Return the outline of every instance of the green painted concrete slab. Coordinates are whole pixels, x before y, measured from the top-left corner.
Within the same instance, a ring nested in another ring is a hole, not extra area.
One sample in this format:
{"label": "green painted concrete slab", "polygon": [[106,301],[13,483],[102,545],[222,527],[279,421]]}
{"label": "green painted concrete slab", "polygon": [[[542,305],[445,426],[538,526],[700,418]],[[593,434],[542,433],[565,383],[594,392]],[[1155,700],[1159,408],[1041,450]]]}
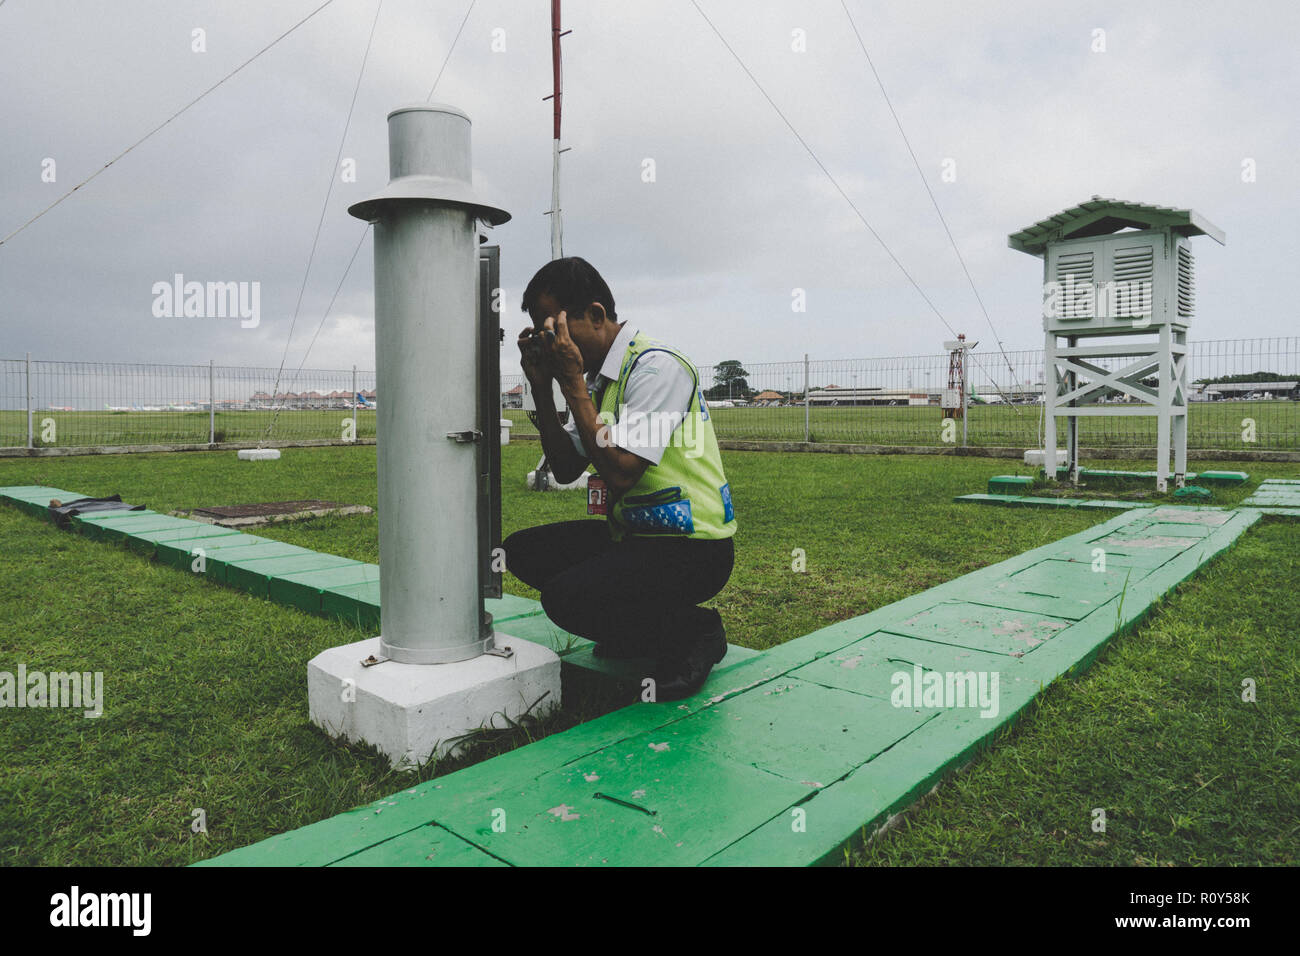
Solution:
{"label": "green painted concrete slab", "polygon": [[1223,526],[1232,520],[1234,513],[1233,509],[1228,509],[1199,506],[1162,506],[1152,509],[1144,519],[1153,522],[1172,522],[1203,525],[1209,527]]}
{"label": "green painted concrete slab", "polygon": [[1300,508],[1300,482],[1277,479],[1268,479],[1263,482],[1250,497],[1245,500],[1244,504],[1248,506],[1265,506],[1273,508]]}
{"label": "green painted concrete slab", "polygon": [[0,489],[0,498],[4,498],[12,503],[37,504],[44,511],[51,499],[57,499],[64,503],[91,496],[51,486],[7,486]]}
{"label": "green painted concrete slab", "polygon": [[877,632],[838,651],[790,671],[787,676],[887,701],[891,700],[899,686],[898,674],[909,675],[918,666],[923,674],[974,671],[994,672],[1021,668],[1021,661],[1004,656],[882,632]]}
{"label": "green painted concrete slab", "polygon": [[[657,731],[631,738],[566,766],[436,815],[438,824],[466,838],[495,856],[517,866],[616,866],[697,865],[724,848],[735,832],[751,829],[792,808],[809,794],[809,787],[742,764],[686,748],[675,748]],[[496,810],[504,814],[505,832],[496,832],[492,825]],[[650,813],[595,796],[600,793],[645,808]]]}
{"label": "green painted concrete slab", "polygon": [[1286,517],[1300,517],[1300,507],[1291,508],[1285,507],[1258,507],[1256,510],[1277,516]]}
{"label": "green painted concrete slab", "polygon": [[1121,593],[1133,576],[1117,569],[1115,563],[1107,562],[1106,570],[1094,569],[1094,563],[1056,559],[1050,559],[1010,575],[978,598],[978,602],[1012,610],[1053,615],[1070,620],[1082,619]]}
{"label": "green painted concrete slab", "polygon": [[135,532],[131,537],[158,545],[169,542],[205,538],[233,537],[239,535],[239,531],[199,522],[187,522],[188,527]]}
{"label": "green painted concrete slab", "polygon": [[1070,498],[1042,497],[1025,496],[1014,500],[1011,504],[1014,507],[1036,507],[1059,508],[1069,508],[1078,507],[1079,499]]}
{"label": "green painted concrete slab", "polygon": [[516,618],[507,622],[499,629],[508,635],[533,642],[550,648],[558,654],[564,656],[576,650],[590,646],[592,642],[562,630],[549,620],[545,614]]}
{"label": "green painted concrete slab", "polygon": [[484,599],[485,610],[492,615],[495,623],[499,624],[522,617],[532,616],[543,613],[540,602],[510,594],[504,594],[500,599]]}
{"label": "green painted concrete slab", "polygon": [[336,556],[314,552],[275,557],[266,557],[238,555],[225,560],[225,579],[227,584],[263,597],[269,596],[269,586],[272,578],[296,572],[323,570],[358,565],[363,563]]}
{"label": "green painted concrete slab", "polygon": [[970,494],[955,497],[954,501],[1022,507],[1071,508],[1088,508],[1126,510],[1152,507],[1149,503],[1120,501],[1106,499],[1064,498],[1041,496],[1027,496],[984,494]]}
{"label": "green painted concrete slab", "polygon": [[1154,536],[1182,537],[1194,539],[1201,539],[1209,536],[1214,531],[1212,527],[1197,524],[1170,521],[1166,522],[1154,522],[1146,526],[1145,532]]}
{"label": "green painted concrete slab", "polygon": [[960,502],[974,502],[1001,505],[1007,505],[1020,499],[1023,496],[1017,495],[989,494],[982,493],[964,495],[955,497],[953,501]]}
{"label": "green painted concrete slab", "polygon": [[1180,555],[1197,542],[1194,538],[1157,538],[1149,536],[1110,534],[1091,541],[1086,547],[1079,549],[1078,561],[1090,565],[1096,558],[1095,551],[1101,548],[1107,568],[1131,568],[1146,571],[1162,566]]}
{"label": "green painted concrete slab", "polygon": [[113,525],[125,518],[134,521],[162,517],[167,517],[146,509],[138,511],[122,511],[71,516],[69,520],[72,529],[91,540],[113,540],[110,530]]}
{"label": "green painted concrete slab", "polygon": [[890,632],[951,645],[1001,654],[1021,656],[1029,653],[1052,638],[1071,623],[1068,619],[1037,612],[1016,611],[970,603],[966,601],[951,601],[937,604],[906,619],[890,628]]}
{"label": "green painted concrete slab", "polygon": [[321,612],[327,615],[341,618],[368,630],[377,630],[380,625],[380,590],[378,579],[371,582],[326,588],[321,591]]}
{"label": "green painted concrete slab", "polygon": [[1007,475],[991,476],[988,480],[987,490],[990,495],[1002,494],[1013,495],[1021,495],[1028,491],[1034,480],[1031,476]]}
{"label": "green painted concrete slab", "polygon": [[73,524],[81,533],[93,539],[120,542],[141,532],[184,529],[192,527],[192,523],[185,520],[149,511],[81,515],[73,518]]}
{"label": "green painted concrete slab", "polygon": [[436,825],[425,825],[331,864],[331,866],[374,867],[412,866],[417,867],[504,867],[508,865]]}
{"label": "green painted concrete slab", "polygon": [[6,499],[23,498],[25,499],[34,495],[38,495],[49,489],[49,486],[33,485],[23,485],[21,486],[0,486],[0,498]]}
{"label": "green painted concrete slab", "polygon": [[1240,484],[1248,480],[1250,474],[1240,471],[1205,471],[1196,476],[1199,482],[1214,484]]}
{"label": "green painted concrete slab", "polygon": [[[319,612],[323,609],[322,592],[327,588],[373,583],[378,583],[379,565],[363,563],[349,565],[274,575],[269,579],[268,596],[271,600],[312,612]],[[237,554],[232,560],[241,560]]]}
{"label": "green painted concrete slab", "polygon": [[899,742],[936,713],[915,707],[894,707],[890,702],[786,675],[748,693],[742,694],[662,728],[659,743],[706,752],[764,770],[813,790],[827,785]]}
{"label": "green painted concrete slab", "polygon": [[206,576],[222,584],[226,583],[225,569],[227,562],[239,557],[254,557],[288,556],[313,552],[275,540],[245,534],[228,536],[184,538],[156,543],[155,559],[179,569],[189,571],[193,564],[196,550],[203,550]]}
{"label": "green painted concrete slab", "polygon": [[[1104,469],[1093,469],[1080,467],[1079,472],[1081,478],[1099,478],[1123,480],[1155,480],[1157,476],[1155,471],[1135,471]],[[1069,468],[1058,466],[1057,472],[1058,476],[1068,476]],[[1188,481],[1199,478],[1198,473],[1189,472],[1183,477]],[[1045,474],[1045,469],[1040,468],[1040,474]]]}

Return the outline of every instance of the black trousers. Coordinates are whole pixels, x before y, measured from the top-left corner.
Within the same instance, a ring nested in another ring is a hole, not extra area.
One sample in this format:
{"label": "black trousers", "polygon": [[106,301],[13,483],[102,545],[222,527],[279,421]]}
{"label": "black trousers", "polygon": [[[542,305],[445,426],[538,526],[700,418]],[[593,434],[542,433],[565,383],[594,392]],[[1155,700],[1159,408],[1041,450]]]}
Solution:
{"label": "black trousers", "polygon": [[677,653],[719,626],[722,620],[716,610],[696,606],[717,594],[728,581],[734,562],[733,539],[710,540],[675,537],[627,537],[619,543],[611,540],[604,518],[561,522],[523,530],[508,537],[503,544],[507,570],[540,592],[543,609],[552,622],[568,632],[596,642],[652,655]]}

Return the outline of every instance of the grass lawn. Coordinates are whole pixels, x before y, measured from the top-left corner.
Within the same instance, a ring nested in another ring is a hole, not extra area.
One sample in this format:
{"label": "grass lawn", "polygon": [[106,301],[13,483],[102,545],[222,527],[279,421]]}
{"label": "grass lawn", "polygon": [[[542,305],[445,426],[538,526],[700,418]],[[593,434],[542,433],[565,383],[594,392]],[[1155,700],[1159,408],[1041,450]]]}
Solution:
{"label": "grass lawn", "polygon": [[[1195,455],[1195,449],[1292,450],[1300,446],[1300,402],[1276,400],[1199,402],[1189,405],[1188,449]],[[882,406],[816,407],[810,409],[809,424],[815,442],[942,446],[942,410],[932,406],[892,407]],[[719,408],[710,410],[718,438],[734,440],[804,441],[805,412],[802,406]],[[976,405],[969,408],[968,443],[972,446],[1041,447],[1041,406]],[[1154,448],[1157,436],[1155,416],[1138,416],[1106,419],[1086,416],[1080,419],[1081,447]],[[524,411],[511,410],[503,414],[513,419],[516,434],[536,434]],[[1064,418],[1058,421],[1058,441],[1064,445]],[[957,423],[955,438],[960,443],[961,423]]]}
{"label": "grass lawn", "polygon": [[[34,415],[35,442],[39,445],[72,446],[206,443],[210,434],[207,411],[36,411]],[[1292,450],[1300,446],[1300,402],[1275,400],[1196,402],[1189,407],[1188,449]],[[943,446],[941,409],[930,406],[903,407],[863,406],[855,407],[814,407],[809,416],[814,442]],[[217,442],[253,442],[263,439],[274,417],[274,440],[343,440],[346,421],[354,420],[356,438],[375,438],[376,411],[364,409],[286,410],[277,414],[264,410],[216,411],[214,425]],[[969,409],[968,441],[971,446],[1041,447],[1041,406],[976,405]],[[710,410],[719,439],[804,441],[804,407],[728,407]],[[1148,416],[1112,418],[1085,417],[1080,420],[1081,443],[1085,447],[1130,448],[1155,447],[1156,418]],[[27,424],[25,411],[0,410],[0,447],[26,445]],[[537,434],[523,410],[507,410],[502,414],[514,421],[514,434]],[[960,422],[952,439],[960,443]]]}
{"label": "grass lawn", "polygon": [[[304,663],[325,648],[371,636],[343,623],[307,615],[151,563],[121,548],[61,532],[10,507],[0,505],[0,669],[104,671],[104,716],[89,721],[73,710],[0,711],[0,862],[8,864],[185,864],[320,819],[464,765],[445,761],[405,775],[392,773],[383,757],[332,743],[308,723]],[[865,863],[1013,862],[1218,863],[1293,862],[1300,805],[1296,772],[1298,567],[1294,526],[1271,522],[1253,531],[1136,631],[1117,640],[1083,679],[1055,686],[996,750],[982,756],[854,861]],[[1003,459],[723,453],[740,521],[736,572],[717,600],[733,643],[766,648],[1072,533],[1111,515],[953,504],[952,496],[982,490],[989,475],[1029,470]],[[375,447],[289,449],[278,463],[237,462],[233,452],[0,460],[0,485],[46,484],[97,496],[113,494],[158,510],[296,498],[324,498],[376,506]],[[504,531],[585,514],[582,494],[525,492],[522,475],[537,461],[535,442],[504,447]],[[255,533],[363,561],[378,562],[377,517],[371,514],[270,526]],[[1235,504],[1263,477],[1300,477],[1300,464],[1213,464],[1252,472],[1246,489],[1216,489],[1216,504]],[[531,736],[571,726],[599,702],[581,702],[580,710],[549,718]],[[1093,807],[1108,807],[1108,834],[1093,834],[1088,825]],[[1258,681],[1258,704],[1238,704],[1244,677]],[[491,741],[483,754],[519,745],[529,733]],[[806,552],[807,574],[791,572],[792,550]],[[197,808],[206,811],[208,833],[190,831]],[[531,591],[507,575],[507,590],[532,597]],[[1149,462],[1106,462],[1105,467],[1150,468]]]}

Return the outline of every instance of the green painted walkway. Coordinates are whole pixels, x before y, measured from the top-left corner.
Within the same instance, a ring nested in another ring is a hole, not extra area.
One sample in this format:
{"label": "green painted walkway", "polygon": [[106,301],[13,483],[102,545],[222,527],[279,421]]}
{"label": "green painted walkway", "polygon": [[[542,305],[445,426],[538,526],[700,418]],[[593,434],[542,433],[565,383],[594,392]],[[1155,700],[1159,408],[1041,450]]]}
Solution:
{"label": "green painted walkway", "polygon": [[[858,617],[836,624],[715,671],[701,693],[684,702],[632,706],[365,806],[206,861],[202,865],[805,865],[836,860],[842,847],[907,807],[1010,723],[1045,685],[1073,668],[1090,664],[1105,643],[1259,520],[1260,510],[1163,507],[1128,510],[1086,530]],[[983,678],[986,700],[931,699],[934,690],[974,689]],[[103,534],[168,535],[178,530],[165,525],[148,531],[113,527]],[[915,684],[919,699],[903,701],[895,695]]]}
{"label": "green painted walkway", "polygon": [[1267,513],[1300,518],[1300,480],[1268,479],[1263,481],[1255,493],[1244,501],[1244,505],[1256,507]]}
{"label": "green painted walkway", "polygon": [[1077,508],[1123,510],[1153,507],[1147,503],[1105,499],[1065,498],[995,493],[979,493],[956,496],[953,500],[957,502],[977,503],[1021,507]]}
{"label": "green painted walkway", "polygon": [[[1042,687],[1074,666],[1088,664],[1112,635],[1130,623],[1258,520],[1259,512],[1170,507],[1129,511],[1085,531],[872,612],[788,642],[713,676],[700,694],[685,702],[633,706],[358,809],[206,861],[206,865],[805,865],[836,860],[843,845],[908,806],[1013,719]],[[967,707],[893,706],[896,677],[949,673],[998,674],[995,716]],[[1106,552],[1106,571],[1093,571],[1099,547]]]}

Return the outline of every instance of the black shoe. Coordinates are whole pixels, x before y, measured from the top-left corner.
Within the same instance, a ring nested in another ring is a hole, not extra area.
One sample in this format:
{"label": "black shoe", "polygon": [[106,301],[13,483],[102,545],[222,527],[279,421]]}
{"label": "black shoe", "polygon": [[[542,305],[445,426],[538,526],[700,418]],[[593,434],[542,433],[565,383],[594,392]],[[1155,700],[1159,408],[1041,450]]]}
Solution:
{"label": "black shoe", "polygon": [[693,696],[705,683],[713,666],[725,657],[728,647],[723,626],[720,621],[718,626],[685,650],[665,657],[661,662],[656,678],[655,701],[671,701]]}

